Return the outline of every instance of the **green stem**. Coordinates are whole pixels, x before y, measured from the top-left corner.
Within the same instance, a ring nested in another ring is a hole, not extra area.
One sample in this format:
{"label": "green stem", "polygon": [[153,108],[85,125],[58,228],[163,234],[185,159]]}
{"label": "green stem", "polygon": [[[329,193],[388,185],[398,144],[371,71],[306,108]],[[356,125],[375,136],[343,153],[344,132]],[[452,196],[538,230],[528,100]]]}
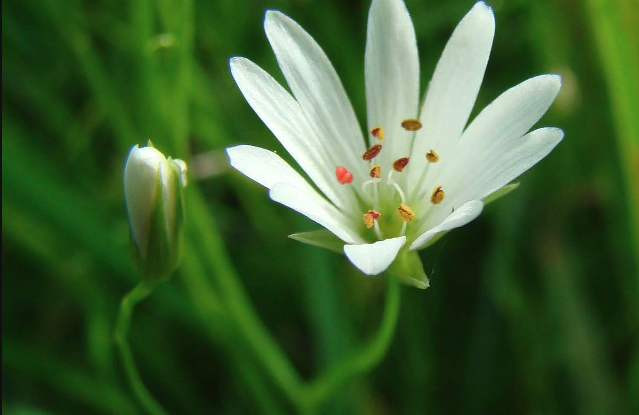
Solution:
{"label": "green stem", "polygon": [[304,405],[308,408],[312,408],[326,399],[348,380],[369,371],[383,359],[392,341],[396,329],[400,306],[400,288],[398,279],[388,275],[388,287],[386,295],[386,301],[381,324],[377,332],[368,344],[355,350],[351,354],[306,385],[302,391]]}
{"label": "green stem", "polygon": [[125,371],[131,386],[137,398],[144,409],[151,415],[166,415],[168,414],[155,399],[146,388],[138,371],[127,337],[133,310],[137,304],[146,298],[152,292],[154,285],[142,282],[136,286],[122,299],[115,331],[115,342],[120,352]]}

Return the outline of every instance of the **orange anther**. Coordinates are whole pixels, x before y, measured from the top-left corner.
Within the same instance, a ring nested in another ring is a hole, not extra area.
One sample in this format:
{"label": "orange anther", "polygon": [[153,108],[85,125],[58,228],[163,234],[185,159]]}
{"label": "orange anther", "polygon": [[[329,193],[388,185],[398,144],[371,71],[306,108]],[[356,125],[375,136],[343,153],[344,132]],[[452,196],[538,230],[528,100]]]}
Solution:
{"label": "orange anther", "polygon": [[363,220],[365,224],[366,227],[369,228],[373,227],[374,223],[374,221],[378,219],[381,215],[380,213],[374,210],[369,210],[368,212],[363,215]]}
{"label": "orange anther", "polygon": [[402,172],[407,165],[409,161],[409,157],[403,157],[394,161],[392,166],[394,170],[398,172]]}
{"label": "orange anther", "polygon": [[415,217],[416,216],[414,212],[409,206],[402,204],[400,204],[397,210],[397,211],[399,215],[405,222],[410,223]]}
{"label": "orange anther", "polygon": [[430,199],[431,203],[436,205],[440,203],[444,200],[445,194],[446,193],[442,190],[442,186],[437,186],[433,192]]}
{"label": "orange anther", "polygon": [[372,165],[372,166],[369,173],[370,177],[375,178],[380,178],[381,176],[381,167],[378,165]]}
{"label": "orange anther", "polygon": [[410,131],[416,131],[422,128],[422,124],[419,120],[411,118],[410,119],[406,119],[402,121],[401,125],[405,130]]}
{"label": "orange anther", "polygon": [[435,152],[436,151],[431,149],[426,153],[426,157],[427,161],[431,163],[435,163],[439,161],[439,155]]}
{"label": "orange anther", "polygon": [[377,138],[381,141],[383,141],[385,137],[385,133],[383,128],[381,126],[378,126],[371,128],[370,132],[372,136],[376,137]]}

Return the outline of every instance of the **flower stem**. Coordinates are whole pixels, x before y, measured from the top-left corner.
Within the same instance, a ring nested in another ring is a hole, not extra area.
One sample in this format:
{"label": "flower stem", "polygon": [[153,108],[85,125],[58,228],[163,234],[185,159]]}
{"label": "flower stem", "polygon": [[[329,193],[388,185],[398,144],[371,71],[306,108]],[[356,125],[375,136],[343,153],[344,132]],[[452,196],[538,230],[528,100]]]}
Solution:
{"label": "flower stem", "polygon": [[400,288],[398,279],[388,275],[388,286],[384,311],[381,324],[377,332],[367,345],[356,349],[349,355],[305,386],[302,390],[303,401],[306,407],[312,408],[326,399],[352,377],[365,373],[380,362],[385,355],[392,341],[396,329],[400,306]]}
{"label": "flower stem", "polygon": [[155,399],[146,388],[138,371],[127,337],[133,310],[137,304],[143,300],[152,292],[154,285],[142,282],[136,286],[126,295],[122,299],[115,331],[115,342],[119,350],[124,368],[128,379],[135,395],[146,412],[152,415],[166,415],[168,414]]}

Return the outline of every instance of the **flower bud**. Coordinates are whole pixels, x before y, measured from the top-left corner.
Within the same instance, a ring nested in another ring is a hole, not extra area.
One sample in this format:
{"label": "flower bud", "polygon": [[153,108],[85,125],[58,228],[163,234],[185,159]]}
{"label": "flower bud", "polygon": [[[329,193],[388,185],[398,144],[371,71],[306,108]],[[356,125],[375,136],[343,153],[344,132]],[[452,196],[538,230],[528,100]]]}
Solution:
{"label": "flower bud", "polygon": [[124,191],[130,226],[132,255],[145,279],[152,281],[168,279],[178,266],[181,259],[181,249],[183,236],[184,204],[183,189],[186,185],[186,163],[178,159],[167,158],[149,142],[149,146],[140,148],[136,145],[130,151],[124,168]]}

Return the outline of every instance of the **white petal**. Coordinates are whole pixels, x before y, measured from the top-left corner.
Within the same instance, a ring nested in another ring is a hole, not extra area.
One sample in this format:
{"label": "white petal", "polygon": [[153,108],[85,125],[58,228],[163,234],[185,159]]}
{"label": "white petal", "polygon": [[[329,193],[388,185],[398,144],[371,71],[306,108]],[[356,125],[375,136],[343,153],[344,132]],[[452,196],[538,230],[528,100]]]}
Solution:
{"label": "white petal", "polygon": [[339,210],[325,200],[309,187],[298,187],[288,183],[275,183],[271,189],[269,194],[271,199],[288,207],[302,214],[325,228],[347,243],[361,243],[362,241],[358,234],[349,228],[349,222],[342,214]]}
{"label": "white petal", "polygon": [[291,90],[305,113],[310,124],[320,135],[320,139],[324,144],[324,151],[333,157],[334,166],[343,165],[362,176],[366,173],[365,164],[359,160],[366,148],[359,125],[352,107],[344,89],[332,65],[323,51],[311,36],[293,20],[280,12],[267,11],[264,25],[267,36],[274,51],[281,69]]}
{"label": "white petal", "polygon": [[484,206],[482,202],[478,200],[474,200],[466,203],[457,209],[438,225],[427,231],[417,238],[411,245],[409,249],[411,250],[415,250],[419,249],[425,245],[434,237],[439,233],[463,226],[470,222],[479,216]]}
{"label": "white petal", "polygon": [[[413,156],[422,159],[430,149],[434,149],[445,163],[452,156],[451,152],[466,126],[482,82],[492,46],[495,28],[494,16],[491,8],[482,2],[478,2],[474,6],[459,23],[447,43],[430,82],[421,114],[423,128],[417,132],[413,149]],[[408,170],[411,182],[416,183],[423,174],[425,163]],[[441,168],[441,165],[432,165],[433,169]]]}
{"label": "white petal", "polygon": [[[468,157],[467,170],[459,171],[458,181],[460,185],[456,193],[466,200],[484,198],[516,178],[548,155],[562,139],[564,135],[562,129],[548,127],[535,130],[522,137],[508,141],[508,145],[489,153],[484,153],[482,157]],[[463,201],[456,199],[458,203]]]}
{"label": "white petal", "polygon": [[371,276],[379,274],[386,270],[392,263],[395,259],[399,251],[406,241],[406,237],[402,236],[376,242],[372,244],[348,245],[344,245],[344,252],[353,265],[354,265],[365,274]]}
{"label": "white petal", "polygon": [[324,199],[287,163],[275,153],[261,148],[245,145],[241,145],[227,149],[231,165],[248,177],[271,190],[270,198],[308,217],[326,228],[347,243],[353,243],[360,240],[356,233],[348,230],[348,221],[342,213]]}
{"label": "white petal", "polygon": [[299,105],[293,97],[267,73],[254,63],[244,58],[232,58],[230,62],[231,73],[248,103],[267,126],[275,135],[285,148],[320,189],[334,204],[341,205],[335,184],[334,171],[335,166],[325,158],[313,129],[309,125],[304,114]]}
{"label": "white petal", "polygon": [[403,119],[417,117],[419,94],[419,62],[415,34],[412,22],[404,3],[399,0],[374,0],[371,6],[368,19],[365,67],[368,124],[369,129],[381,125],[386,133],[387,140],[383,143],[384,149],[380,155],[379,164],[385,165],[399,157],[408,156],[413,134],[403,130],[401,123]]}
{"label": "white petal", "polygon": [[459,144],[480,151],[491,151],[496,147],[503,144],[505,140],[523,136],[546,112],[556,97],[561,87],[561,79],[559,75],[548,74],[534,77],[525,81],[503,93],[482,111],[463,134]]}
{"label": "white petal", "polygon": [[287,183],[300,188],[307,187],[312,190],[306,181],[285,161],[280,156],[273,152],[262,148],[246,145],[240,145],[226,149],[230,161],[230,165],[248,177],[270,190],[277,183]]}
{"label": "white petal", "polygon": [[480,170],[493,167],[500,168],[503,158],[517,143],[517,139],[521,137],[542,117],[558,94],[561,84],[559,75],[541,75],[530,79],[506,91],[483,110],[464,132],[455,150],[455,159],[447,161],[439,160],[443,167],[438,176],[429,174],[429,179],[425,186],[442,185],[450,201],[461,198],[465,201],[486,196],[474,191],[479,188],[476,177]]}

